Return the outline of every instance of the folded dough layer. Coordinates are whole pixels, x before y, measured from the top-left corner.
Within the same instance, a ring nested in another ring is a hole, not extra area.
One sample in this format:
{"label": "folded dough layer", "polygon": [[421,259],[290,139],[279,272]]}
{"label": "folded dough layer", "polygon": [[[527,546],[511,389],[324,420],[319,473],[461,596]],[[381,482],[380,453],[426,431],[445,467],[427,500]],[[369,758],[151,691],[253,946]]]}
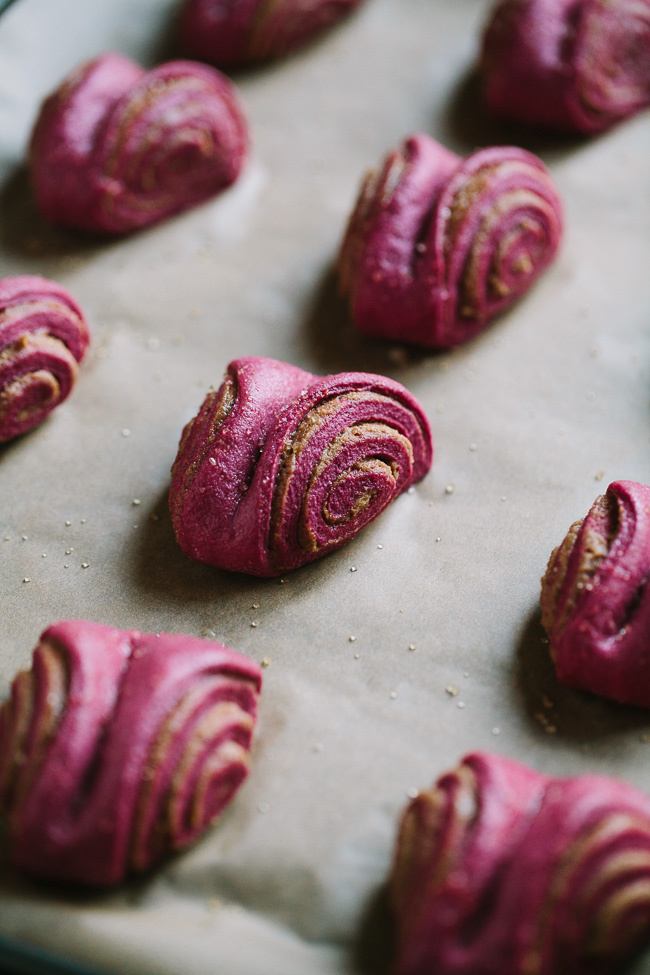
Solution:
{"label": "folded dough layer", "polygon": [[549,636],[550,649],[560,681],[569,686],[585,689],[621,702],[650,707],[650,523],[650,487],[630,480],[610,483],[606,495],[598,497],[585,519],[574,523],[562,543],[551,555],[542,583],[541,603],[543,624]]}
{"label": "folded dough layer", "polygon": [[400,384],[379,375],[350,373],[319,377],[277,360],[246,356],[230,363],[223,386],[207,396],[197,416],[185,427],[172,473],[170,504],[176,537],[187,556],[215,566],[262,576],[278,575],[339,548],[430,469],[433,446],[428,422],[415,398]]}
{"label": "folded dough layer", "polygon": [[27,431],[39,423],[69,395],[77,377],[78,365],[83,358],[89,341],[88,327],[80,307],[63,287],[40,277],[23,275],[0,279],[0,442],[9,440]]}
{"label": "folded dough layer", "polygon": [[516,147],[496,147],[479,150],[463,160],[425,134],[415,134],[387,157],[381,168],[367,174],[341,246],[338,264],[341,292],[348,295],[352,317],[358,330],[366,335],[436,347],[452,347],[473,337],[498,315],[523,295],[555,257],[563,230],[562,203],[547,170],[537,157]]}
{"label": "folded dough layer", "polygon": [[262,673],[257,665],[223,645],[182,635],[121,630],[85,621],[66,621],[52,625],[42,634],[29,671],[21,671],[13,681],[10,699],[0,709],[0,807],[6,815],[13,862],[31,874],[102,887],[120,882],[128,873],[145,871],[162,857],[191,843],[213,822],[246,777]]}
{"label": "folded dough layer", "polygon": [[32,134],[30,153],[31,177],[37,201],[45,217],[53,223],[99,233],[122,234],[147,226],[204,201],[233,183],[240,173],[248,148],[247,126],[235,88],[230,81],[213,68],[188,61],[171,61],[147,72],[131,60],[112,52],[78,67],[44,103]]}
{"label": "folded dough layer", "polygon": [[521,122],[590,134],[598,133],[650,105],[650,0],[502,0],[496,6],[485,33],[481,66],[487,105],[496,114]]}
{"label": "folded dough layer", "polygon": [[363,0],[187,0],[181,12],[180,31],[181,46],[188,56],[222,67],[243,66],[282,57],[297,49],[351,12]]}
{"label": "folded dough layer", "polygon": [[616,779],[590,775],[567,779],[549,778],[508,759],[487,753],[474,753],[409,804],[401,823],[389,889],[396,918],[398,948],[397,975],[595,975],[618,975],[624,962],[650,938],[650,798]]}

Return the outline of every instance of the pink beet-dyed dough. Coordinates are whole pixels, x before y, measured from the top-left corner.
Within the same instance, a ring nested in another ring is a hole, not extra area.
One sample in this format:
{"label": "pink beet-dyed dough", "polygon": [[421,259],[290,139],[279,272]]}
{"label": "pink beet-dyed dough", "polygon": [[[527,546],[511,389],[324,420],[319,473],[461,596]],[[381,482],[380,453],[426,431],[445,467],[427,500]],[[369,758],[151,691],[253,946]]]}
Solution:
{"label": "pink beet-dyed dough", "polygon": [[487,106],[496,114],[518,121],[591,134],[598,133],[650,104],[650,0],[503,0],[497,4],[487,28],[483,44],[482,69]]}
{"label": "pink beet-dyed dough", "polygon": [[179,25],[181,45],[187,55],[221,67],[241,66],[287,55],[349,14],[363,0],[277,0],[271,4],[266,0],[186,0]]}
{"label": "pink beet-dyed dough", "polygon": [[[213,779],[221,788],[208,803],[201,820],[169,834],[164,792],[149,807],[145,834],[135,834],[135,819],[144,786],[168,775],[170,761],[161,767],[151,766],[151,750],[164,722],[188,693],[198,694],[193,713],[175,731],[167,753],[171,763],[192,734],[192,719],[217,701],[235,702],[240,712],[219,725],[219,738],[204,742],[209,756],[225,742],[235,741],[248,750],[262,674],[257,665],[223,645],[186,636],[125,631],[85,621],[67,621],[50,626],[40,637],[59,650],[69,671],[69,685],[62,717],[43,755],[31,755],[28,742],[26,763],[19,767],[16,787],[0,798],[8,817],[13,862],[35,875],[101,886],[119,883],[130,870],[145,870],[169,850],[181,848],[201,833],[227,803],[248,771],[241,761],[226,762]],[[9,703],[0,710],[0,784],[13,759]],[[45,706],[42,658],[38,647],[34,654],[36,685],[34,723]],[[180,802],[191,802],[192,775],[186,771]],[[168,826],[162,842],[156,836],[156,830]],[[20,696],[16,681],[12,701],[17,702]]]}
{"label": "pink beet-dyed dough", "polygon": [[[549,778],[511,760],[487,753],[475,753],[464,758],[459,769],[440,778],[435,789],[446,798],[434,836],[421,822],[427,794],[422,794],[407,807],[402,826],[420,820],[420,832],[416,842],[412,840],[408,890],[395,886],[404,832],[398,841],[392,892],[397,922],[398,948],[397,975],[594,975],[618,975],[621,963],[650,936],[650,798],[616,779],[590,775],[569,779]],[[593,926],[605,904],[640,882],[646,891],[630,909],[628,923],[640,922],[638,932],[627,932],[622,919],[606,939],[606,950],[592,950]],[[453,837],[450,817],[455,803],[463,816],[471,816]],[[473,800],[458,792],[467,773],[471,776]],[[575,868],[566,874],[567,857],[576,856]],[[429,878],[441,869],[437,884]],[[445,854],[452,858],[445,869]]]}
{"label": "pink beet-dyed dough", "polygon": [[[186,427],[173,470],[170,503],[178,542],[189,557],[218,567],[265,576],[278,575],[341,546],[398,495],[424,476],[431,464],[432,449],[429,425],[416,400],[399,384],[384,377],[362,373],[347,373],[320,378],[290,365],[270,359],[247,357],[230,362],[227,374],[237,386],[237,401],[211,442],[207,440],[213,410],[208,396],[195,420]],[[274,542],[272,511],[282,450],[310,411],[340,395],[357,392],[364,394],[363,401],[341,401],[334,415],[321,424],[295,466],[278,537]],[[372,423],[373,419],[394,429],[411,443],[412,457],[405,457],[403,444],[384,432],[367,430],[358,446],[347,445],[313,484],[310,494],[307,489],[313,471],[335,436],[362,422]],[[377,496],[352,523],[340,527],[313,523],[314,507],[332,492],[335,508],[345,511],[371,481]],[[368,471],[350,470],[355,461],[378,455],[395,460],[400,474],[387,493],[384,472],[375,479]],[[322,543],[316,551],[306,551],[298,542],[298,523],[307,494],[310,499],[308,524]],[[378,405],[372,397],[376,392],[386,398]]]}
{"label": "pink beet-dyed dough", "polygon": [[[555,257],[563,229],[562,203],[546,169],[537,157],[516,147],[494,147],[477,151],[464,160],[424,134],[416,134],[386,159],[381,170],[364,189],[349,223],[338,261],[342,290],[348,293],[353,320],[361,334],[435,347],[451,347],[468,340],[525,293]],[[468,201],[464,189],[479,185]],[[466,287],[472,288],[470,298],[464,297]]]}
{"label": "pink beet-dyed dough", "polygon": [[76,378],[76,365],[83,359],[89,340],[88,328],[82,311],[70,294],[59,285],[40,277],[24,275],[0,279],[0,442],[6,441],[27,431],[40,422],[69,395]]}
{"label": "pink beet-dyed dough", "polygon": [[171,61],[147,72],[130,59],[109,52],[75,70],[44,103],[32,135],[30,151],[31,176],[37,201],[45,217],[54,223],[98,233],[122,234],[147,226],[204,201],[233,183],[241,171],[248,148],[247,127],[235,88],[231,82],[213,68],[187,61]]}
{"label": "pink beet-dyed dough", "polygon": [[[583,588],[563,630],[556,628],[549,635],[558,677],[566,685],[587,690],[624,703],[650,707],[650,548],[650,487],[631,481],[617,481],[608,486],[608,494],[616,499],[619,519],[616,536],[604,560],[598,567],[588,587]],[[573,585],[577,567],[575,556],[570,561],[558,608],[559,612]],[[591,511],[583,523],[582,531],[588,530],[593,516]],[[578,556],[577,542],[572,555]]]}

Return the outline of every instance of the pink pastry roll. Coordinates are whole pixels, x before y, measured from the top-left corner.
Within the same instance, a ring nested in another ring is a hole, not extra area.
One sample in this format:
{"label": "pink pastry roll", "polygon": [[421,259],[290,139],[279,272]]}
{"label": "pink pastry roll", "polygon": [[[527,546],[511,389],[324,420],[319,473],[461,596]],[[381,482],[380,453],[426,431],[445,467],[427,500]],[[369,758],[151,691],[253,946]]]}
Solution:
{"label": "pink pastry roll", "polygon": [[242,66],[284,56],[300,47],[351,12],[363,0],[187,0],[181,13],[180,36],[183,50],[190,56],[224,67]]}
{"label": "pink pastry roll", "polygon": [[65,621],[47,628],[34,652],[32,670],[20,672],[14,680],[10,699],[0,710],[0,806],[6,815],[13,862],[22,869],[44,877],[101,886],[119,883],[128,873],[145,871],[165,855],[189,845],[214,821],[245,779],[262,675],[257,665],[223,645],[186,636],[125,631],[83,621]]}
{"label": "pink pastry roll", "polygon": [[385,377],[363,373],[348,373],[319,377],[282,362],[252,356],[231,361],[222,387],[208,394],[197,416],[185,427],[172,473],[170,505],[177,540],[188,557],[219,567],[263,576],[279,575],[337,549],[373,520],[392,500],[425,475],[433,461],[429,424],[419,404],[403,386]]}
{"label": "pink pastry roll", "polygon": [[590,775],[569,779],[549,778],[510,760],[486,753],[468,755],[457,769],[441,777],[431,791],[421,793],[407,808],[401,823],[390,886],[396,920],[398,948],[397,975],[595,975],[619,975],[623,963],[650,939],[650,798],[616,779]]}
{"label": "pink pastry roll", "polygon": [[211,67],[186,61],[171,61],[147,72],[130,59],[109,52],[75,70],[44,103],[32,135],[30,154],[31,175],[37,201],[45,217],[53,223],[99,233],[122,234],[147,226],[204,201],[233,183],[239,174],[248,149],[247,127],[233,83]]}
{"label": "pink pastry roll", "polygon": [[78,364],[84,356],[89,340],[88,328],[82,311],[67,291],[59,285],[36,276],[17,276],[0,279],[0,443],[25,432],[40,422],[69,395],[77,376]]}
{"label": "pink pastry roll", "polygon": [[650,105],[650,0],[501,0],[496,6],[484,37],[482,68],[487,105],[495,114],[517,121],[591,134],[600,132]]}
{"label": "pink pastry roll", "polygon": [[650,487],[632,481],[619,481],[611,483],[605,495],[598,497],[584,520],[575,522],[562,543],[551,555],[542,583],[542,622],[549,636],[550,650],[560,681],[568,686],[585,689],[621,702],[650,707],[650,535]]}
{"label": "pink pastry roll", "polygon": [[344,238],[338,261],[341,291],[349,296],[352,317],[358,330],[365,335],[437,347],[451,347],[468,340],[525,293],[554,258],[562,235],[562,204],[548,172],[538,157],[514,147],[496,147],[479,150],[463,160],[426,135],[413,135],[387,157],[380,169],[367,174]]}

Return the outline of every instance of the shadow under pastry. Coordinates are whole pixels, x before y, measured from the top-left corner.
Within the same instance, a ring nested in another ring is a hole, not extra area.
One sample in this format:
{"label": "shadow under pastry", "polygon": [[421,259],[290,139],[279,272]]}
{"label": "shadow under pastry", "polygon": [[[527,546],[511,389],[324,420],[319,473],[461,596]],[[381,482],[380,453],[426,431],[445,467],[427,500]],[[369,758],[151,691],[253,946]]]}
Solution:
{"label": "shadow under pastry", "polygon": [[416,366],[429,359],[437,358],[445,352],[393,343],[371,340],[360,335],[352,322],[347,300],[340,295],[338,287],[338,276],[335,265],[330,265],[324,272],[313,298],[311,306],[305,321],[304,332],[308,355],[314,359],[324,374],[353,371],[369,372],[399,378],[401,370],[409,366]]}
{"label": "shadow under pastry", "polygon": [[548,641],[541,623],[541,612],[537,608],[529,618],[518,643],[515,676],[516,688],[528,720],[543,735],[554,735],[565,740],[587,744],[628,732],[650,733],[650,710],[617,703],[587,692],[566,687],[559,683],[550,654]]}
{"label": "shadow under pastry", "polygon": [[482,84],[479,69],[472,65],[457,83],[443,112],[441,127],[437,127],[435,137],[462,156],[474,151],[479,147],[499,145],[514,145],[525,149],[539,156],[548,163],[550,158],[561,158],[585,144],[585,137],[507,121],[492,115],[484,104],[482,92]]}
{"label": "shadow under pastry", "polygon": [[39,211],[31,187],[28,167],[22,166],[12,172],[0,188],[0,248],[17,257],[38,261],[38,273],[48,275],[48,268],[55,268],[57,259],[67,257],[87,258],[92,256],[112,241],[108,238],[102,238],[56,227],[44,220]]}
{"label": "shadow under pastry", "polygon": [[227,572],[193,560],[183,553],[174,534],[168,502],[168,488],[165,488],[147,514],[139,538],[134,538],[135,552],[126,554],[137,586],[145,592],[184,604],[200,604],[212,599],[217,592],[222,600],[247,591],[254,593],[262,580],[239,573]]}
{"label": "shadow under pastry", "polygon": [[358,934],[353,946],[353,970],[356,975],[389,975],[393,972],[396,946],[393,918],[390,907],[388,886],[384,885],[376,891],[369,901],[359,926]]}
{"label": "shadow under pastry", "polygon": [[[327,585],[332,573],[341,571],[341,558],[346,568],[356,549],[359,559],[359,547],[364,544],[363,531],[340,549],[280,576],[264,577],[220,569],[194,560],[184,554],[175,537],[168,502],[168,489],[164,489],[145,515],[141,531],[124,550],[124,569],[131,573],[135,585],[165,607],[209,606],[213,615],[218,611],[223,624],[232,613],[233,621],[241,616],[241,607],[258,601],[263,594],[266,613],[285,606],[288,597],[293,598],[306,594],[315,595],[320,587]],[[293,582],[289,589],[282,583]]]}

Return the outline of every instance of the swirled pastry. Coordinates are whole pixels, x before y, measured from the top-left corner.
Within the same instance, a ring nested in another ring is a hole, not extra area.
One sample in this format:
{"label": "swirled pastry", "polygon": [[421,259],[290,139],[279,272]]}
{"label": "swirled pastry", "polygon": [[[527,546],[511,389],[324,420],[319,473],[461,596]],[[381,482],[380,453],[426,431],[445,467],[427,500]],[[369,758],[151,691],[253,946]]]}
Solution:
{"label": "swirled pastry", "polygon": [[429,137],[418,133],[389,155],[379,170],[368,173],[346,231],[338,262],[341,291],[349,296],[352,317],[358,330],[365,335],[437,347],[450,347],[470,339],[525,292],[556,255],[562,232],[562,204],[547,170],[537,157],[516,147],[483,148],[463,160]]}
{"label": "swirled pastry", "polygon": [[219,567],[263,576],[275,576],[322,556],[349,541],[393,500],[428,471],[433,456],[429,424],[415,398],[401,385],[384,377],[363,373],[348,373],[319,377],[282,362],[252,356],[230,362],[223,386],[208,394],[197,416],[185,427],[172,473],[170,505],[177,540],[188,557]]}
{"label": "swirled pastry", "polygon": [[620,481],[610,484],[605,495],[598,497],[585,519],[574,523],[560,546],[553,551],[543,578],[541,599],[542,617],[559,680],[569,686],[585,689],[621,702],[650,707],[650,487],[632,481]]}
{"label": "swirled pastry", "polygon": [[40,422],[69,395],[77,376],[78,364],[83,358],[89,340],[88,327],[81,309],[68,292],[59,285],[36,276],[17,276],[0,279],[0,443],[27,431]]}
{"label": "swirled pastry", "polygon": [[195,841],[231,799],[248,772],[250,745],[262,675],[257,665],[220,644],[185,636],[124,631],[85,621],[65,621],[47,628],[34,652],[32,668],[15,676],[10,699],[0,710],[0,807],[6,815],[13,862],[34,875],[100,886],[118,883],[129,873],[146,870],[165,855]]}
{"label": "swirled pastry", "polygon": [[45,217],[53,223],[99,233],[122,234],[147,226],[204,201],[233,183],[241,170],[248,146],[247,127],[235,88],[230,81],[211,67],[186,61],[171,61],[147,72],[131,60],[112,52],[77,68],[44,103],[33,131],[30,152],[31,177],[37,200]]}
{"label": "swirled pastry", "polygon": [[487,106],[495,113],[513,120],[590,134],[597,133],[650,105],[650,0],[502,0],[496,6],[484,37],[482,68]]}
{"label": "swirled pastry", "polygon": [[423,792],[409,804],[401,823],[390,886],[397,926],[398,954],[397,975],[596,975],[619,975],[622,963],[650,938],[650,798],[616,779],[590,775],[567,779],[549,778],[517,763],[485,752],[468,755],[457,769],[441,777],[431,791]]}
{"label": "swirled pastry", "polygon": [[189,56],[223,67],[242,66],[284,56],[305,44],[312,38],[350,13],[363,0],[186,0],[181,16],[180,31],[182,47]]}

